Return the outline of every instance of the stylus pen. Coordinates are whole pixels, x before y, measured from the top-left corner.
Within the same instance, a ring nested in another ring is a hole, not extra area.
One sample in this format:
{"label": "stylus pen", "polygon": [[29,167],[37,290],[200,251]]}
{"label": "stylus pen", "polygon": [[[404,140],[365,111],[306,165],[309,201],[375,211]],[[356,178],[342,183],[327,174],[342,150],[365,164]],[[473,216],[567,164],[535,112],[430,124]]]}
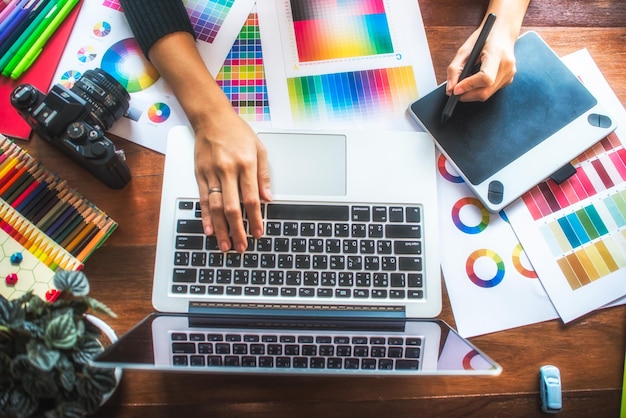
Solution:
{"label": "stylus pen", "polygon": [[[459,82],[469,76],[477,61],[481,52],[484,47],[487,38],[492,28],[496,18],[495,14],[491,13],[487,17],[483,27],[464,67],[459,78]],[[443,124],[451,117],[458,101],[459,96],[452,94],[447,101],[442,113],[441,122]]]}

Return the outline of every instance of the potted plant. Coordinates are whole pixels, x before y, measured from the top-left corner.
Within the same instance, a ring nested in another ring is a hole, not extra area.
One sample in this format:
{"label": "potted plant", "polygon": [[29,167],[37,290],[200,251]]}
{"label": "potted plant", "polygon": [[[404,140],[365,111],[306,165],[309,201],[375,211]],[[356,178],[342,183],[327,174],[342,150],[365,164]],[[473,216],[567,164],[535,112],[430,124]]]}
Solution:
{"label": "potted plant", "polygon": [[55,299],[47,302],[30,292],[15,300],[8,300],[0,295],[0,415],[20,417],[38,416],[57,417],[78,417],[95,412],[111,392],[116,388],[120,375],[114,370],[90,366],[89,361],[104,349],[100,339],[102,332],[89,318],[89,312],[102,313],[115,317],[114,313],[105,305],[88,296],[89,290],[88,280],[82,272],[60,270],[53,277]]}

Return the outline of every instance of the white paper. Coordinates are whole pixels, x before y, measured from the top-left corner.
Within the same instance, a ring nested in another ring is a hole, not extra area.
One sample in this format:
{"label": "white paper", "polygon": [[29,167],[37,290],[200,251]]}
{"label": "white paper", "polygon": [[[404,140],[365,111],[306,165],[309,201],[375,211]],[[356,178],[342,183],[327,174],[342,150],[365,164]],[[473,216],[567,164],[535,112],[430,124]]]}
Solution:
{"label": "white paper", "polygon": [[416,126],[407,114],[408,105],[436,87],[435,77],[418,3],[414,0],[382,0],[331,2],[320,0],[301,2],[278,0],[258,2],[258,9],[272,124],[275,128],[295,128],[314,129],[347,127],[354,128],[376,127],[397,130],[415,130]]}
{"label": "white paper", "polygon": [[495,214],[489,213],[441,154],[438,155],[438,186],[439,197],[441,266],[457,329],[461,336],[470,337],[557,318],[558,316],[503,213]]}
{"label": "white paper", "polygon": [[[114,134],[164,154],[166,147],[167,135],[171,127],[183,124],[189,125],[186,116],[169,87],[144,57],[135,40],[117,0],[85,0],[53,79],[53,84],[60,83],[70,89],[86,70],[99,66],[112,75],[130,92],[131,99],[128,117],[120,118],[109,131]],[[198,48],[210,72],[216,77],[254,5],[254,0],[221,1],[211,0],[185,1],[186,7],[196,31]],[[197,17],[200,12],[206,13],[201,17]],[[208,24],[200,22],[203,17]],[[183,68],[185,63],[179,63]]]}
{"label": "white paper", "polygon": [[[556,199],[561,192],[565,197],[558,199],[558,210],[532,211],[532,203],[521,198],[505,210],[517,235],[540,278],[542,283],[563,321],[568,322],[626,295],[626,149],[626,112],[586,50],[567,56],[564,61],[604,106],[617,123],[617,130],[573,162],[579,172],[564,183],[553,187],[548,195]],[[528,193],[537,195],[532,202],[540,202],[545,194],[537,188]]]}

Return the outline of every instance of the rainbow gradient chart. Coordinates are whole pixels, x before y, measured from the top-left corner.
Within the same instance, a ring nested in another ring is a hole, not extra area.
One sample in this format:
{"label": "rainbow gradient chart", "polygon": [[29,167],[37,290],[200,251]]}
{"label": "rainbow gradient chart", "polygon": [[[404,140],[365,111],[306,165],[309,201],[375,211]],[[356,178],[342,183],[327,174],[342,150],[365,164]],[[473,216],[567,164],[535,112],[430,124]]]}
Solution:
{"label": "rainbow gradient chart", "polygon": [[261,22],[261,34],[272,125],[279,128],[326,128],[349,127],[354,129],[371,127],[415,130],[417,126],[407,117],[406,110],[411,102],[435,87],[434,72],[418,4],[411,0],[352,0],[336,1],[312,0],[306,1],[281,0],[270,2],[258,2],[257,9]]}
{"label": "rainbow gradient chart", "polygon": [[558,317],[531,264],[503,212],[496,214],[490,213],[465,184],[443,155],[439,154],[437,162],[438,171],[437,184],[439,195],[441,267],[459,333],[466,337],[484,334],[556,318]]}
{"label": "rainbow gradient chart", "polygon": [[563,321],[567,322],[609,303],[626,294],[626,203],[626,129],[626,112],[606,83],[588,54],[580,51],[579,55],[588,60],[587,65],[577,65],[574,71],[604,105],[611,104],[609,110],[618,123],[618,129],[573,161],[576,173],[560,185],[549,180],[538,185],[505,210],[537,273]]}
{"label": "rainbow gradient chart", "polygon": [[[89,69],[99,67],[115,78],[131,95],[130,110],[110,128],[111,133],[162,153],[165,153],[168,131],[175,126],[190,124],[170,87],[146,58],[133,36],[118,0],[88,0],[95,4],[82,8],[69,39],[53,80],[69,88]],[[183,2],[193,22],[198,41],[197,46],[209,71],[217,75],[254,6],[255,0],[196,0]],[[244,110],[248,111],[251,107],[246,97]],[[247,67],[241,67],[240,72],[248,71]]]}
{"label": "rainbow gradient chart", "polygon": [[306,62],[369,56],[390,53],[394,51],[388,22],[383,1],[379,0],[371,0],[367,1],[357,0],[330,2],[318,0],[304,2],[300,1],[291,1],[291,12],[299,62]]}
{"label": "rainbow gradient chart", "polygon": [[270,122],[269,104],[263,64],[263,58],[257,13],[251,13],[230,51],[216,79],[218,84],[229,99],[233,107],[243,119],[249,122]]}

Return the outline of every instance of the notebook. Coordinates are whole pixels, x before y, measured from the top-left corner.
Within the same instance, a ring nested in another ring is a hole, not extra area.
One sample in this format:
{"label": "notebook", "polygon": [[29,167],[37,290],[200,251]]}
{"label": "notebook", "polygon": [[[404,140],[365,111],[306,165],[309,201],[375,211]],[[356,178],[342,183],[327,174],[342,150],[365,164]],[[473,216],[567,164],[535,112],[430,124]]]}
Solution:
{"label": "notebook", "polygon": [[418,373],[499,373],[499,366],[458,335],[442,321],[422,319],[435,317],[441,311],[441,286],[438,251],[438,224],[434,145],[428,134],[413,132],[344,132],[265,130],[256,132],[268,149],[274,201],[264,204],[265,237],[250,241],[246,254],[218,252],[214,238],[202,235],[197,202],[198,192],[193,170],[193,134],[188,127],[176,127],[169,134],[164,173],[152,299],[156,311],[106,352],[96,362],[132,367],[222,372],[411,374]]}

